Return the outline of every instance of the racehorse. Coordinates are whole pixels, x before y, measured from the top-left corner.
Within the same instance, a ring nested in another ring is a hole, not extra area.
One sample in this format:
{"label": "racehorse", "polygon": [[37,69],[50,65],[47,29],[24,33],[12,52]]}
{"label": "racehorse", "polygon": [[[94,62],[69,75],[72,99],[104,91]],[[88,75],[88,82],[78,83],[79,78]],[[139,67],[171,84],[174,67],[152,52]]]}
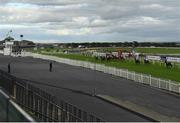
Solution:
{"label": "racehorse", "polygon": [[148,59],[144,59],[144,63],[147,64],[149,64],[150,63]]}
{"label": "racehorse", "polygon": [[172,63],[170,62],[165,61],[165,63],[167,68],[172,68]]}
{"label": "racehorse", "polygon": [[140,64],[140,60],[139,59],[135,59],[135,63],[138,64]]}

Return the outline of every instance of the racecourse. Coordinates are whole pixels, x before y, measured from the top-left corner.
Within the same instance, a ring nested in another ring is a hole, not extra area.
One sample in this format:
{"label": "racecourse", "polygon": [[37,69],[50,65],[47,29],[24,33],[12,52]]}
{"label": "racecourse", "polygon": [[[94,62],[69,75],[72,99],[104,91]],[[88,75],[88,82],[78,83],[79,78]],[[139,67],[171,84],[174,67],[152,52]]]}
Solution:
{"label": "racecourse", "polygon": [[122,69],[127,69],[130,71],[134,71],[138,73],[141,73],[153,76],[153,77],[157,77],[163,79],[170,80],[178,82],[180,82],[180,75],[179,77],[180,69],[180,64],[176,63],[175,65],[174,63],[172,68],[167,68],[165,64],[166,63],[156,61],[154,62],[151,61],[150,64],[146,64],[142,63],[144,62],[142,59],[140,64],[136,64],[134,60],[134,59],[131,58],[126,60],[110,59],[112,60],[104,60],[96,59],[90,56],[85,56],[81,54],[66,54],[62,53],[46,52],[42,52],[39,54],[54,56],[62,58],[64,58],[76,60],[85,61],[94,63],[103,64],[107,66],[110,66]]}
{"label": "racecourse", "polygon": [[[161,90],[147,86],[136,83],[132,81],[99,72],[79,67],[76,67],[64,64],[53,62],[53,72],[49,72],[49,61],[38,59],[34,59],[29,57],[23,58],[13,58],[8,56],[4,56],[0,55],[0,69],[7,71],[7,64],[11,61],[11,74],[19,78],[33,81],[31,83],[56,96],[59,101],[62,99],[73,104],[82,109],[104,119],[106,121],[148,121],[148,120],[124,109],[111,104],[92,96],[86,94],[93,94],[95,89],[96,94],[112,96],[120,99],[126,101],[128,101],[145,108],[161,114],[170,118],[174,117],[176,118],[180,118],[180,97],[175,95],[170,94]],[[36,81],[43,84],[35,84]],[[50,87],[46,84],[51,85]]]}

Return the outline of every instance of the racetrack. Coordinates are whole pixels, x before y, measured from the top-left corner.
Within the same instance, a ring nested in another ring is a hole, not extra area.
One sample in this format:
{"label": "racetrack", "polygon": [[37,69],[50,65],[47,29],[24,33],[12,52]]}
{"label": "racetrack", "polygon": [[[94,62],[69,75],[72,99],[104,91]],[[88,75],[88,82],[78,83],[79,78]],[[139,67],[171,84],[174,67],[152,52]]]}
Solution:
{"label": "racetrack", "polygon": [[[49,72],[49,61],[38,59],[34,59],[29,57],[23,58],[14,58],[7,56],[0,56],[0,69],[7,70],[7,63],[11,62],[12,75],[24,79],[31,80],[34,85],[36,81],[43,84],[35,84],[50,93],[51,93],[57,97],[57,101],[62,99],[75,105],[86,111],[96,115],[102,118],[106,121],[148,121],[148,120],[124,109],[111,104],[92,96],[86,94],[93,94],[96,89],[96,94],[107,95],[119,98],[125,101],[129,101],[135,104],[142,106],[169,117],[173,117],[180,118],[180,98],[164,92],[158,89],[136,83],[132,81],[99,72],[79,67],[76,67],[64,64],[53,62],[53,72]],[[50,85],[52,86],[47,86],[47,84]]]}

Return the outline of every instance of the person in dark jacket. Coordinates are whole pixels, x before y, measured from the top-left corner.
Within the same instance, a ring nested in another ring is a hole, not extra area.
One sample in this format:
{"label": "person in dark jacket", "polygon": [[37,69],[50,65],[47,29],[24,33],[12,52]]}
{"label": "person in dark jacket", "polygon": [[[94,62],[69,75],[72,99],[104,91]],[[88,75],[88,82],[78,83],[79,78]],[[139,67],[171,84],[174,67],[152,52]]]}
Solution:
{"label": "person in dark jacket", "polygon": [[9,62],[8,65],[8,73],[11,73],[11,66]]}
{"label": "person in dark jacket", "polygon": [[49,65],[49,71],[52,72],[52,62],[50,62]]}

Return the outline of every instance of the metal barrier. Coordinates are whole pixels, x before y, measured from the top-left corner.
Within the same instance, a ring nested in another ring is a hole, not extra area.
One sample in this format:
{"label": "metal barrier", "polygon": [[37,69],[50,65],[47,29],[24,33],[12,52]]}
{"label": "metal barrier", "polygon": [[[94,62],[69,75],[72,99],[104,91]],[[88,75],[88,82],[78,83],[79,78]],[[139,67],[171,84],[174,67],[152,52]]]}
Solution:
{"label": "metal barrier", "polygon": [[33,122],[34,120],[25,112],[15,103],[11,100],[9,96],[0,88],[0,115],[1,113],[0,118],[0,122]]}
{"label": "metal barrier", "polygon": [[34,53],[26,52],[25,51],[24,56],[30,56],[36,58],[44,59],[47,60],[51,60],[62,63],[67,64],[74,66],[78,66],[91,69],[94,70],[100,71],[105,73],[110,74],[124,78],[148,85],[162,89],[173,92],[180,94],[180,84],[177,82],[172,81],[168,80],[164,80],[159,78],[152,77],[151,75],[147,75],[130,71],[123,69],[116,68],[114,67],[106,66],[102,64],[98,64],[84,61],[74,60],[62,58],[57,57],[53,56],[43,55]]}
{"label": "metal barrier", "polygon": [[93,122],[102,122],[102,120],[98,118],[93,115],[86,112],[80,109],[73,105],[63,101],[62,100],[59,106],[56,102],[56,98],[53,96],[36,87],[32,86],[34,85],[29,84],[23,80],[17,78],[1,70],[0,71],[0,86],[4,88],[11,96],[17,104],[18,104],[25,110],[34,117],[35,120],[40,121],[45,121],[43,122],[50,121],[72,122],[70,121],[77,122],[86,122],[84,121]]}

